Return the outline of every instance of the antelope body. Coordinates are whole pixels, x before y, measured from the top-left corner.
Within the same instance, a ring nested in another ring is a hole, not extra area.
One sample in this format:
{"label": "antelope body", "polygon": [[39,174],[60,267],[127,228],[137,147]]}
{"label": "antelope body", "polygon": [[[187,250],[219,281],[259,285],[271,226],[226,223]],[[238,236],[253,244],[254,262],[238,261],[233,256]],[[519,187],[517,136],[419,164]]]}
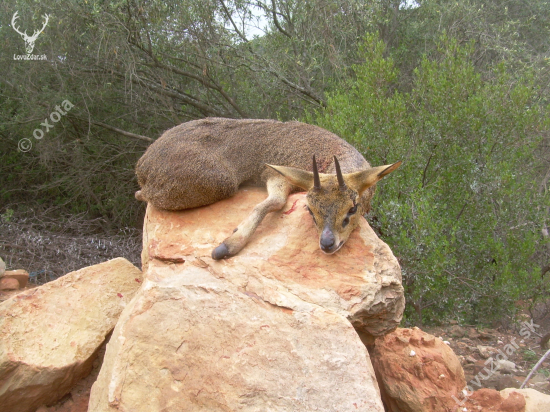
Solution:
{"label": "antelope body", "polygon": [[282,122],[271,120],[239,120],[219,118],[207,118],[181,124],[167,131],[149,147],[135,167],[141,190],[135,193],[138,200],[146,201],[158,208],[168,210],[179,210],[207,205],[232,196],[242,184],[261,185],[267,187],[268,197],[254,208],[252,212],[211,254],[214,259],[228,258],[241,250],[267,213],[283,208],[290,193],[306,190],[308,207],[320,235],[320,249],[326,253],[334,253],[342,246],[358,223],[360,216],[369,211],[375,183],[384,176],[398,168],[401,162],[372,168],[356,149],[333,133],[318,127],[298,122]]}

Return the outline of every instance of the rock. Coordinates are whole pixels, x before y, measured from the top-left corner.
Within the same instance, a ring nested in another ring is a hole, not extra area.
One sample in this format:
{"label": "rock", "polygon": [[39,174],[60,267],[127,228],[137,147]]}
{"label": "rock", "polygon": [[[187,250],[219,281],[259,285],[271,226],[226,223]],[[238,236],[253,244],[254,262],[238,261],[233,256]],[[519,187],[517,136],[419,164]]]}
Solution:
{"label": "rock", "polygon": [[452,337],[458,338],[462,338],[463,337],[467,334],[467,330],[457,325],[455,325],[450,328],[449,333],[450,333]]}
{"label": "rock", "polygon": [[468,344],[465,342],[459,341],[458,340],[456,344],[459,349],[464,350],[468,348]]}
{"label": "rock", "polygon": [[140,284],[141,272],[125,259],[119,258],[70,273],[42,286],[22,292],[0,304],[0,404],[3,410],[13,412],[33,412],[41,405],[50,405],[65,395],[78,380],[89,373],[99,347],[113,328],[124,306],[129,302]]}
{"label": "rock", "polygon": [[516,371],[516,367],[515,363],[504,359],[501,359],[496,361],[496,365],[498,370],[502,373],[504,374],[508,374],[512,373]]}
{"label": "rock", "polygon": [[506,388],[518,388],[522,385],[522,380],[513,376],[509,374],[507,374],[503,375],[499,373],[496,378],[497,378],[493,387],[497,390],[502,390]]}
{"label": "rock", "polygon": [[468,364],[472,364],[476,363],[476,359],[474,358],[470,355],[469,355],[467,356],[466,356],[465,360]]}
{"label": "rock", "polygon": [[392,330],[400,321],[403,309],[403,292],[399,267],[389,248],[377,238],[364,220],[339,252],[333,255],[324,255],[318,247],[318,234],[305,207],[305,194],[292,194],[284,210],[267,216],[247,246],[235,257],[219,261],[211,260],[211,252],[266,195],[261,189],[240,190],[234,197],[205,207],[178,212],[159,211],[148,205],[144,227],[143,267],[147,270],[143,287],[123,313],[108,345],[102,369],[92,389],[89,412],[121,410],[289,411],[330,411],[343,410],[384,412],[368,352],[352,324],[367,338]]}
{"label": "rock", "polygon": [[550,395],[543,394],[533,389],[515,389],[507,388],[500,392],[504,399],[511,396],[515,393],[518,393],[524,396],[526,404],[525,408],[525,412],[546,412],[550,411]]}
{"label": "rock", "polygon": [[[190,410],[221,411],[292,411],[305,410],[332,411],[341,410],[384,411],[367,351],[351,325],[343,316],[292,297],[272,296],[273,300],[239,289],[227,280],[214,277],[209,270],[186,263],[162,267],[150,262],[148,277],[159,276],[159,281],[147,280],[138,295],[124,311],[108,345],[103,365],[90,397],[89,412],[120,410],[125,411],[185,411]],[[174,276],[162,278],[170,271]]]}
{"label": "rock", "polygon": [[29,273],[27,271],[23,270],[15,270],[11,271],[6,271],[3,276],[2,278],[5,279],[9,278],[11,279],[15,279],[17,280],[19,284],[19,288],[21,289],[25,288],[28,282],[29,277]]}
{"label": "rock", "polygon": [[486,330],[479,331],[479,339],[489,341],[497,341],[498,331],[492,329],[484,329]]}
{"label": "rock", "polygon": [[479,333],[475,328],[469,328],[468,331],[467,335],[469,339],[479,339],[481,335]]}
{"label": "rock", "polygon": [[0,260],[0,277],[4,274],[6,267],[5,263],[2,259],[1,257]]}
{"label": "rock", "polygon": [[541,383],[545,383],[548,381],[546,376],[541,372],[537,372],[531,376],[528,382],[530,384]]}
{"label": "rock", "polygon": [[7,291],[18,290],[20,285],[17,279],[5,278],[0,278],[0,290],[5,291]]}
{"label": "rock", "polygon": [[[451,349],[439,339],[416,328],[412,329],[399,329],[385,336],[376,339],[372,357],[382,396],[387,412],[439,412],[451,409],[456,406],[452,396],[456,397],[465,386],[464,373],[457,357]],[[415,351],[416,357],[408,356],[411,350]]]}
{"label": "rock", "polygon": [[477,345],[477,350],[482,358],[487,359],[498,352],[494,347],[489,346]]}
{"label": "rock", "polygon": [[546,381],[547,382],[537,382],[534,384],[533,385],[533,389],[534,389],[541,392],[550,392],[550,382]]}
{"label": "rock", "polygon": [[326,255],[320,250],[317,230],[306,208],[305,193],[292,194],[282,212],[268,214],[244,249],[237,256],[216,263],[210,258],[212,249],[225,239],[241,221],[251,213],[252,209],[266,197],[266,191],[258,188],[250,188],[238,192],[235,196],[208,206],[177,212],[162,211],[149,206],[145,219],[142,263],[145,274],[150,259],[176,263],[197,258],[203,263],[191,263],[203,265],[240,287],[256,288],[265,284],[267,277],[275,286],[303,300],[337,312],[347,317],[358,331],[375,336],[379,336],[395,329],[400,323],[404,307],[404,296],[399,265],[390,248],[376,236],[366,220],[362,219],[358,229],[354,231],[341,249],[336,254]]}
{"label": "rock", "polygon": [[527,412],[526,407],[526,401],[522,395],[518,393],[513,393],[509,396],[506,397],[501,395],[497,390],[484,388],[472,393],[469,397],[460,400],[457,404],[462,411],[493,412]]}

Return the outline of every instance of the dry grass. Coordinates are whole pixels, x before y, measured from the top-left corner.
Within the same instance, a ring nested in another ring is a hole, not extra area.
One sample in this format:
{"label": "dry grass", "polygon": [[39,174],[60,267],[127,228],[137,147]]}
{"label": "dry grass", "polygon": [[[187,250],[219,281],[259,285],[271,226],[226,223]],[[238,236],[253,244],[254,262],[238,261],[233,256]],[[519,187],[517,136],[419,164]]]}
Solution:
{"label": "dry grass", "polygon": [[141,264],[140,257],[142,242],[142,236],[141,231],[133,228],[126,228],[112,234],[106,234],[101,230],[102,224],[100,219],[88,220],[82,215],[71,216],[61,219],[49,219],[32,215],[22,216],[0,216],[0,257],[5,261],[7,270],[24,269],[30,273],[30,282],[37,284],[42,284],[55,279],[67,273],[118,257],[124,257],[140,268]]}

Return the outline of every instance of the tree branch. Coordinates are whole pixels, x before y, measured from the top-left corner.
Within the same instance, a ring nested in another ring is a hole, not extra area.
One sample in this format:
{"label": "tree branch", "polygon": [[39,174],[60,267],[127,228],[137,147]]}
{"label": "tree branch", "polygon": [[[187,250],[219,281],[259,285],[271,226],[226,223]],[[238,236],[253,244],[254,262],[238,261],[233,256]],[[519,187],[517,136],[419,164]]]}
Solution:
{"label": "tree branch", "polygon": [[106,124],[101,122],[76,118],[82,121],[85,121],[90,123],[107,129],[118,133],[125,136],[134,138],[149,142],[154,142],[155,140],[149,137],[132,133]]}

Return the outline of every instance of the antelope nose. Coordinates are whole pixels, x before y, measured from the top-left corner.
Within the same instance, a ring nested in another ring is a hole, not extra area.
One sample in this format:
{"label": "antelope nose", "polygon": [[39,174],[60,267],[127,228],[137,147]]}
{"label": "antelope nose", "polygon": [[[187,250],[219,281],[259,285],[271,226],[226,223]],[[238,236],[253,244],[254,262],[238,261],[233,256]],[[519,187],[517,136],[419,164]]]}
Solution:
{"label": "antelope nose", "polygon": [[324,229],[321,235],[320,242],[320,246],[323,251],[330,251],[333,247],[335,243],[335,238],[333,234],[330,230],[326,229]]}

